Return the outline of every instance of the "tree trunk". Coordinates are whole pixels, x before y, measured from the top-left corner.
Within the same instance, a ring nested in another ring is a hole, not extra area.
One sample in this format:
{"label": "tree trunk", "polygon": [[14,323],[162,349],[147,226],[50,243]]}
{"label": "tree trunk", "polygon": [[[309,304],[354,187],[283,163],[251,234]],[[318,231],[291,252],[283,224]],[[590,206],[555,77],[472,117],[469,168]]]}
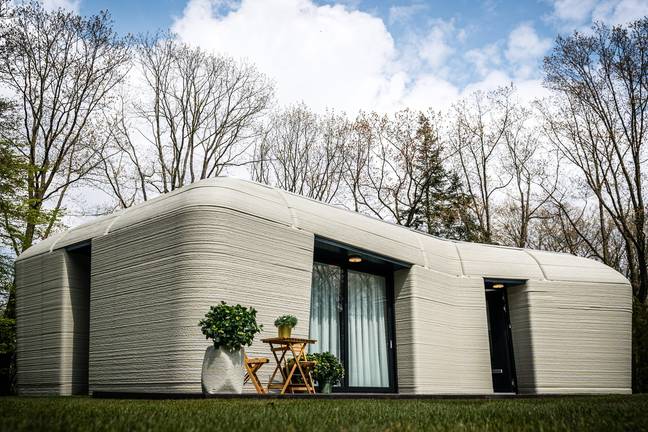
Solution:
{"label": "tree trunk", "polygon": [[638,299],[641,303],[646,303],[646,299],[648,294],[648,266],[646,254],[645,249],[637,250],[637,257],[639,277],[638,278],[638,285],[635,290],[636,295]]}

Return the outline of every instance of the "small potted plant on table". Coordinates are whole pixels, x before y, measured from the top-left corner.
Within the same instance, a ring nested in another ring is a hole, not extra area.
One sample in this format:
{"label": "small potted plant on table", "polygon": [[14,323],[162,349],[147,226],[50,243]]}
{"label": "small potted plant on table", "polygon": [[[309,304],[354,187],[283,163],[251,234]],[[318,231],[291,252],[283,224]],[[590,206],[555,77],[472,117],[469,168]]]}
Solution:
{"label": "small potted plant on table", "polygon": [[256,311],[253,307],[247,308],[240,305],[229,305],[222,301],[220,305],[212,306],[205,316],[199,323],[203,334],[213,341],[213,345],[206,349],[203,362],[201,380],[203,393],[207,394],[224,393],[242,393],[244,373],[244,363],[245,355],[243,346],[250,346],[256,334],[262,330],[262,325],[258,325],[256,321]]}
{"label": "small potted plant on table", "polygon": [[275,320],[274,324],[278,329],[278,337],[283,338],[290,338],[292,329],[295,327],[298,321],[296,317],[292,315],[283,315]]}
{"label": "small potted plant on table", "polygon": [[344,368],[337,358],[331,352],[324,352],[322,353],[309,354],[308,359],[316,362],[313,372],[313,377],[318,383],[320,393],[330,394],[333,386],[338,384],[344,376]]}

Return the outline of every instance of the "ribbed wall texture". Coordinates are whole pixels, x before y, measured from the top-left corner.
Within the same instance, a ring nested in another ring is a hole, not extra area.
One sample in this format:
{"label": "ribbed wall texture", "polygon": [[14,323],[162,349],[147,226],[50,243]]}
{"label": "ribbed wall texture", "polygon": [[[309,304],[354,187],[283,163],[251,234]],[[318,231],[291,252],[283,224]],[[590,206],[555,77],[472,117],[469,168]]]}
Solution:
{"label": "ribbed wall texture", "polygon": [[404,393],[421,393],[426,394],[441,393],[450,394],[457,393],[480,394],[492,392],[488,333],[486,325],[485,302],[483,280],[476,278],[461,278],[426,269],[418,266],[413,266],[408,273],[400,272],[397,278],[396,306],[397,352],[399,371],[399,390]]}
{"label": "ribbed wall texture", "polygon": [[619,284],[530,281],[525,285],[508,289],[508,294],[519,391],[523,393],[631,393],[631,377],[627,370],[631,355],[631,290],[627,285]]}
{"label": "ribbed wall texture", "polygon": [[[254,183],[226,178],[205,180],[47,239],[26,251],[17,261],[18,293],[19,391],[58,394],[84,390],[83,347],[87,316],[78,310],[88,295],[80,261],[70,261],[63,247],[92,239],[89,371],[90,391],[200,392],[200,366],[207,343],[196,324],[210,306],[222,300],[256,307],[266,330],[257,339],[275,334],[273,319],[290,312],[300,319],[295,335],[308,335],[314,235],[323,237],[412,264],[411,269],[396,274],[396,336],[399,391],[411,393],[491,393],[492,387],[483,277],[529,280],[525,287],[509,294],[519,388],[525,392],[628,392],[630,388],[630,285],[622,275],[601,263],[570,255],[446,241]],[[257,341],[248,354],[268,356],[268,348]],[[272,369],[266,365],[262,377]]]}
{"label": "ribbed wall texture", "polygon": [[61,395],[80,394],[87,391],[87,320],[88,310],[87,297],[88,281],[85,275],[90,274],[84,271],[85,259],[73,256],[64,250],[58,250],[49,254],[39,255],[26,260],[19,261],[16,266],[17,288],[17,336],[18,340],[17,359],[17,378],[20,394],[56,394]]}
{"label": "ribbed wall texture", "polygon": [[16,293],[17,337],[17,381],[20,394],[66,394],[60,377],[61,369],[61,350],[60,337],[62,322],[62,291],[64,287],[64,252],[58,250],[56,253],[41,255],[17,262],[16,267],[17,288]]}
{"label": "ribbed wall texture", "polygon": [[218,207],[194,206],[174,211],[160,211],[158,216],[119,229],[93,241],[93,268],[91,308],[90,391],[200,392],[201,367],[205,348],[210,344],[199,331],[198,322],[211,306],[223,301],[256,307],[259,321],[266,329],[248,351],[249,356],[268,355],[268,348],[258,340],[277,333],[272,323],[277,316],[288,313],[296,315],[300,321],[294,333],[304,336],[308,333],[313,236],[290,227]]}
{"label": "ribbed wall texture", "polygon": [[398,388],[398,393],[411,394],[416,392],[416,385],[417,381],[416,370],[417,359],[415,333],[415,326],[416,318],[414,314],[415,310],[414,303],[416,299],[409,269],[395,272],[394,279],[394,307],[396,342],[396,357]]}

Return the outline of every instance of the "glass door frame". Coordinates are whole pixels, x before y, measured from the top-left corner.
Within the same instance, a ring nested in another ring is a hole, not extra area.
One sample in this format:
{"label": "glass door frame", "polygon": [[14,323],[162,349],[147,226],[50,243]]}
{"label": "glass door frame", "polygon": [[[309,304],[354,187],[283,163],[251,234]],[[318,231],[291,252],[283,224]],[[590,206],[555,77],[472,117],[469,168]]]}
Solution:
{"label": "glass door frame", "polygon": [[[334,387],[333,391],[337,392],[384,393],[394,393],[398,392],[396,366],[396,341],[394,299],[394,271],[398,269],[393,263],[386,261],[380,262],[373,256],[359,263],[349,263],[348,258],[352,255],[362,255],[348,249],[343,249],[336,251],[318,248],[317,243],[314,252],[314,262],[333,265],[341,268],[342,272],[340,292],[342,299],[342,309],[339,313],[341,361],[345,369],[345,375],[341,386]],[[387,357],[389,385],[385,387],[350,387],[348,374],[349,356],[347,344],[349,339],[348,330],[348,274],[349,270],[385,277],[386,291],[386,305]]]}

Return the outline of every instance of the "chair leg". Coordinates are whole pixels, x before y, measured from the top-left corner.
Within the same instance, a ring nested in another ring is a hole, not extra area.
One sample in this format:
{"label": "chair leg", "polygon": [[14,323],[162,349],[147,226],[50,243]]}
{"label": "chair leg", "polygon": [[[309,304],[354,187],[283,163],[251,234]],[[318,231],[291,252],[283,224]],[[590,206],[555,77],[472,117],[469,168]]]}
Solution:
{"label": "chair leg", "polygon": [[311,387],[308,390],[310,394],[314,394],[316,393],[314,385],[314,380],[313,382],[312,374],[311,370],[309,370],[306,378],[304,379],[309,381],[307,387]]}
{"label": "chair leg", "polygon": [[246,364],[246,368],[248,371],[247,375],[248,381],[252,382],[258,394],[265,394],[266,392],[262,385],[261,384],[256,373],[261,366],[262,365],[256,365],[251,367],[247,365]]}

